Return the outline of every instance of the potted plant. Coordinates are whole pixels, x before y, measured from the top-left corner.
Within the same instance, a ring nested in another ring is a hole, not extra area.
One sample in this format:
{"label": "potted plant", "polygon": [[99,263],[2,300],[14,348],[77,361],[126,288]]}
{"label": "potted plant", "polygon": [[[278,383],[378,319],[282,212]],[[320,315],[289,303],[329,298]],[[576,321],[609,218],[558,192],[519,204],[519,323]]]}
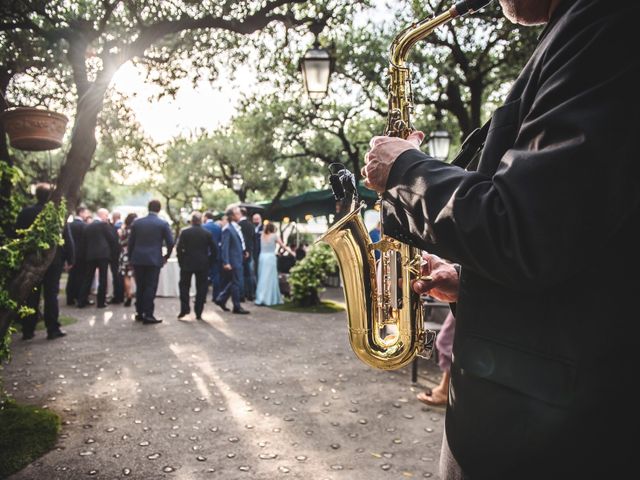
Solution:
{"label": "potted plant", "polygon": [[16,149],[30,151],[41,151],[55,149],[61,146],[68,119],[65,115],[46,109],[20,106],[7,109],[0,115],[0,119],[3,123],[5,130],[9,137],[10,145]]}

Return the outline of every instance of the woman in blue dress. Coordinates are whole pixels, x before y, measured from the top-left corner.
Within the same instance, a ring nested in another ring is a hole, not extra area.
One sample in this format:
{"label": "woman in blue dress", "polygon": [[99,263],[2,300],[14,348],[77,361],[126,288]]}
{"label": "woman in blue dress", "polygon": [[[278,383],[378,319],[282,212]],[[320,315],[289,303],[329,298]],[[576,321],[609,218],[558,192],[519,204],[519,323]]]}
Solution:
{"label": "woman in blue dress", "polygon": [[255,304],[269,306],[283,303],[282,297],[279,286],[276,252],[277,245],[286,250],[295,257],[295,253],[277,236],[275,224],[267,223],[264,228],[260,238],[261,245],[258,263],[258,274]]}

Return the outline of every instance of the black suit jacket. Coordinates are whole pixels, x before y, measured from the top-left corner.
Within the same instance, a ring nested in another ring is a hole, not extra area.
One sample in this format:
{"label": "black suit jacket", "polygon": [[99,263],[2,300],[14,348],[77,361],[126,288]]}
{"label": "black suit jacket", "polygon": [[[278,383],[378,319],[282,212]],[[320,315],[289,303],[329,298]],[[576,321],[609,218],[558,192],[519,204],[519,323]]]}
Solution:
{"label": "black suit jacket", "polygon": [[249,254],[253,257],[254,253],[255,231],[255,227],[248,219],[244,218],[238,222],[241,229],[245,245],[245,252],[249,252]]}
{"label": "black suit jacket", "polygon": [[84,251],[83,242],[84,231],[87,226],[85,222],[78,218],[74,218],[74,220],[68,224],[68,227],[76,249],[76,263],[81,263],[85,260],[82,256],[82,252]]}
{"label": "black suit jacket", "polygon": [[199,226],[193,226],[182,230],[179,235],[176,248],[178,261],[181,269],[189,272],[208,271],[214,264],[218,254],[217,247],[210,232]]}
{"label": "black suit jacket", "polygon": [[95,220],[85,227],[83,238],[83,254],[85,261],[104,260],[112,260],[116,257],[119,246],[118,241],[112,227],[109,223],[98,220]]}
{"label": "black suit jacket", "polygon": [[636,465],[631,446],[624,438],[640,424],[636,398],[628,395],[637,379],[640,332],[637,304],[638,283],[635,276],[640,269],[640,169],[638,148],[640,67],[635,19],[640,12],[637,2],[609,2],[602,0],[563,0],[542,35],[538,47],[513,86],[503,106],[494,113],[477,171],[467,171],[431,158],[414,149],[401,154],[392,168],[384,195],[384,233],[462,264],[451,375],[451,392],[445,427],[451,449],[470,478],[592,478],[597,472],[616,479],[618,470]]}

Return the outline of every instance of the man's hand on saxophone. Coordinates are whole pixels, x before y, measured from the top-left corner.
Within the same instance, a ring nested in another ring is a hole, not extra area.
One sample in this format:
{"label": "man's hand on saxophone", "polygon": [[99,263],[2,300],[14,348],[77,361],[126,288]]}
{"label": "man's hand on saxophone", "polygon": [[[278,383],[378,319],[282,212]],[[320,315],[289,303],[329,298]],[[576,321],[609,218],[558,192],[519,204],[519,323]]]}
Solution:
{"label": "man's hand on saxophone", "polygon": [[459,286],[459,272],[455,265],[441,258],[436,255],[423,252],[422,257],[423,262],[421,266],[421,277],[413,282],[412,287],[415,292],[419,294],[427,294],[440,301],[445,302],[456,302],[458,298]]}
{"label": "man's hand on saxophone", "polygon": [[415,131],[408,136],[406,140],[398,137],[380,136],[373,137],[370,143],[370,149],[365,155],[365,166],[361,169],[361,173],[364,179],[364,186],[379,193],[384,192],[389,174],[393,164],[400,154],[410,149],[419,149],[420,145],[425,137],[424,133],[420,131]]}

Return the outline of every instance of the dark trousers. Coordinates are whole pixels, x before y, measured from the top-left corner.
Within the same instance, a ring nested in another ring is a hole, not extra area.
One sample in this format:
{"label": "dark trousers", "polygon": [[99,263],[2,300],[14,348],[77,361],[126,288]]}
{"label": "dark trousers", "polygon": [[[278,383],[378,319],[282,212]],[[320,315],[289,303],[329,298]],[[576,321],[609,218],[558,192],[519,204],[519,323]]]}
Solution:
{"label": "dark trousers", "polygon": [[82,305],[87,303],[89,294],[96,269],[98,269],[98,289],[96,302],[97,306],[104,306],[106,303],[106,299],[107,277],[109,265],[109,259],[99,259],[97,260],[88,260],[86,263],[86,275],[81,294],[78,303]]}
{"label": "dark trousers", "polygon": [[241,264],[233,267],[229,273],[230,277],[229,281],[216,300],[218,303],[225,304],[231,296],[234,310],[241,309],[240,300],[240,290],[243,279],[242,278],[243,269]]}
{"label": "dark trousers", "polygon": [[63,269],[63,263],[54,261],[46,271],[42,281],[32,292],[27,299],[27,305],[35,310],[35,313],[22,319],[22,330],[23,334],[31,336],[34,332],[39,316],[39,306],[41,293],[43,293],[44,299],[43,317],[48,333],[56,332],[60,329],[59,318],[59,313],[58,296],[60,284],[60,280]]}
{"label": "dark trousers", "polygon": [[79,302],[83,284],[86,278],[86,265],[82,262],[78,262],[69,270],[65,290],[66,296],[66,300],[69,305]]}
{"label": "dark trousers", "polygon": [[179,285],[181,307],[180,309],[181,313],[190,313],[190,291],[192,276],[195,275],[196,287],[196,293],[194,305],[194,310],[197,317],[201,317],[206,299],[207,287],[207,277],[208,273],[206,270],[193,272],[194,271],[185,271],[181,269]]}
{"label": "dark trousers", "polygon": [[154,302],[157,290],[160,271],[160,267],[150,266],[140,266],[136,265],[134,267],[134,275],[136,283],[136,312],[140,315],[148,317],[153,317],[154,311]]}
{"label": "dark trousers", "polygon": [[124,302],[124,280],[123,276],[119,273],[119,261],[115,260],[110,263],[110,268],[112,276],[113,292],[113,302]]}
{"label": "dark trousers", "polygon": [[241,285],[241,289],[240,296],[249,300],[253,300],[255,297],[256,283],[256,279],[254,269],[254,264],[253,259],[250,255],[248,258],[243,259],[243,280]]}

